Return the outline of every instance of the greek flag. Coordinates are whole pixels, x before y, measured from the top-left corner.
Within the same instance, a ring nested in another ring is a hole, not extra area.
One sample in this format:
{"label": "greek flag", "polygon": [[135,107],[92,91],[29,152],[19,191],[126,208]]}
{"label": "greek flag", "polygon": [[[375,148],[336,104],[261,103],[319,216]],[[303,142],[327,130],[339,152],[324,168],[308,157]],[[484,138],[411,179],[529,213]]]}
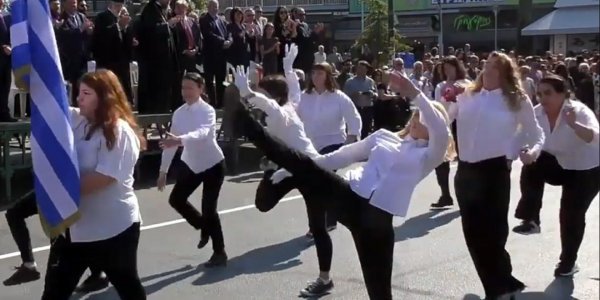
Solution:
{"label": "greek flag", "polygon": [[77,220],[80,197],[80,179],[72,129],[70,125],[70,116],[65,84],[63,78],[54,31],[51,21],[48,0],[13,0],[11,7],[11,25],[12,65],[17,86],[28,90],[32,99],[31,108],[31,145],[35,192],[40,216],[47,235],[54,237],[60,234]]}

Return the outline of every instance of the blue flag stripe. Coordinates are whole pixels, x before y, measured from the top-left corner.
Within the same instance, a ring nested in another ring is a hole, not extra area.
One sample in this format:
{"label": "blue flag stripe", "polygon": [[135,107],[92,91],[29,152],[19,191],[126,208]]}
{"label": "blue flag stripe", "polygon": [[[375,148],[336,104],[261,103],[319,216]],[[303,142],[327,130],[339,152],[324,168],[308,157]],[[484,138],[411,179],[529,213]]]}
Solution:
{"label": "blue flag stripe", "polygon": [[12,52],[13,56],[11,61],[13,70],[14,69],[18,69],[22,67],[26,66],[30,64],[30,58],[25,56],[26,55],[14,55],[17,53],[24,52],[28,52],[29,50],[29,46],[28,44],[24,44],[16,47],[12,49]]}
{"label": "blue flag stripe", "polygon": [[41,112],[39,111],[35,101],[32,101],[31,108],[32,119],[35,118],[37,122],[32,122],[31,129],[34,136],[39,137],[43,137],[44,145],[39,145],[44,147],[43,151],[50,154],[51,159],[48,159],[55,173],[60,176],[61,181],[72,198],[77,201],[79,195],[78,192],[80,188],[79,183],[79,178],[78,170],[71,164],[69,164],[70,158],[56,138],[51,128],[49,127],[44,118],[40,117]]}
{"label": "blue flag stripe", "polygon": [[36,200],[40,209],[43,213],[44,218],[49,222],[51,226],[55,226],[61,223],[63,219],[62,217],[54,205],[52,200],[44,188],[36,174],[34,172],[34,183]]}

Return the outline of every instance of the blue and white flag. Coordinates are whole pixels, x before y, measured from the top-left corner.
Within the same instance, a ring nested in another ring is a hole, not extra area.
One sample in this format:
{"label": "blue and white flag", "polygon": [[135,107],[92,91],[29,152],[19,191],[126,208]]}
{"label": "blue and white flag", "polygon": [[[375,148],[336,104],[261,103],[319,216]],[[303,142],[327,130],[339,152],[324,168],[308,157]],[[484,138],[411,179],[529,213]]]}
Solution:
{"label": "blue and white flag", "polygon": [[67,95],[62,73],[54,31],[51,21],[48,0],[14,0],[11,5],[11,25],[12,65],[17,86],[28,89],[32,100],[31,107],[31,145],[34,175],[35,192],[40,216],[46,232],[51,238],[60,234],[77,220],[80,197],[80,179],[72,129],[70,125],[70,115]]}

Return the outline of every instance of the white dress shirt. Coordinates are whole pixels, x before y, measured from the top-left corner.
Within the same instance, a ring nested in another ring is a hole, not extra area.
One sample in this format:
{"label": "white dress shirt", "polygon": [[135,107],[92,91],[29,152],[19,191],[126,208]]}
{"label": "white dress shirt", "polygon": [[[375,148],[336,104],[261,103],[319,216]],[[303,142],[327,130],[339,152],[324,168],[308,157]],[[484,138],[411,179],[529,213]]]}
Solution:
{"label": "white dress shirt", "polygon": [[[587,170],[600,166],[600,160],[599,123],[591,109],[584,104],[578,101],[565,100],[562,108],[553,130],[550,129],[550,125],[548,117],[541,105],[535,106],[535,114],[537,119],[545,134],[545,141],[543,150],[555,156],[559,164],[563,169],[570,170]],[[568,107],[573,107],[577,121],[583,125],[593,130],[594,134],[593,139],[589,144],[576,135],[575,131],[562,119],[562,110]]]}
{"label": "white dress shirt", "polygon": [[118,120],[115,130],[116,138],[113,148],[109,150],[102,130],[96,130],[87,141],[86,136],[90,126],[86,119],[80,115],[78,109],[71,108],[71,123],[74,133],[74,139],[78,157],[79,169],[81,174],[96,172],[114,178],[115,182],[91,194],[81,197],[79,211],[81,215],[80,219],[70,227],[70,234],[72,242],[89,242],[105,240],[113,237],[121,233],[135,223],[141,222],[141,218],[138,201],[133,189],[134,177],[134,168],[140,153],[140,142],[136,134],[126,121]]}
{"label": "white dress shirt", "polygon": [[[179,107],[173,114],[171,129],[171,133],[180,137],[182,141],[183,149],[181,160],[196,174],[200,173],[212,167],[216,164],[224,159],[223,153],[216,140],[216,114],[214,108],[201,99],[190,105],[186,103]],[[166,173],[178,148],[174,147],[163,150],[161,161],[160,171]]]}
{"label": "white dress shirt", "polygon": [[426,96],[422,93],[412,101],[419,109],[423,123],[427,124],[429,135],[429,141],[415,140],[409,137],[403,140],[395,133],[382,129],[377,131],[361,141],[344,146],[335,152],[318,157],[314,160],[320,166],[329,170],[342,169],[356,162],[365,161],[366,163],[347,172],[344,177],[349,183],[352,190],[358,195],[366,199],[370,199],[370,204],[396,216],[406,216],[411,197],[416,185],[444,160],[448,145],[450,133],[444,117],[436,110]]}
{"label": "white dress shirt", "polygon": [[[520,103],[520,108],[517,112],[510,110],[501,89],[489,91],[482,88],[481,92],[472,93],[467,91],[457,97],[457,103],[448,103],[450,119],[457,119],[457,128],[459,155],[460,160],[473,163],[493,158],[505,156],[509,159],[514,160],[518,158],[520,151],[526,146],[538,156],[544,142],[544,136],[543,131],[536,120],[532,104],[528,97]],[[525,134],[526,140],[520,137]]]}
{"label": "white dress shirt", "polygon": [[262,94],[258,93],[254,93],[254,97],[248,99],[249,104],[262,111],[267,115],[265,119],[267,125],[266,128],[268,132],[282,141],[289,147],[295,150],[302,152],[310,157],[314,157],[319,154],[305,133],[304,126],[297,114],[293,103],[290,101],[281,107],[275,100],[269,98]]}
{"label": "white dress shirt", "polygon": [[320,94],[315,91],[311,93],[302,93],[300,102],[297,107],[298,115],[302,121],[307,135],[314,145],[316,149],[322,149],[330,145],[341,144],[345,143],[347,136],[346,129],[349,135],[354,135],[360,138],[362,123],[361,118],[355,106],[352,101],[346,94],[337,89],[332,92],[326,91]]}
{"label": "white dress shirt", "polygon": [[314,55],[314,64],[318,64],[323,63],[327,61],[327,54],[324,52],[315,52]]}

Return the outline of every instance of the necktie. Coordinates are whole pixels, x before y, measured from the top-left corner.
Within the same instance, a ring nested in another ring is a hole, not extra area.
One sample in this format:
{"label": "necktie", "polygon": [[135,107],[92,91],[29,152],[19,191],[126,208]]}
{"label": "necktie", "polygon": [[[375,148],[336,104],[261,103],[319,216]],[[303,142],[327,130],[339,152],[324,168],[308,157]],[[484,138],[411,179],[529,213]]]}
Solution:
{"label": "necktie", "polygon": [[189,20],[184,20],[183,23],[184,31],[185,31],[188,43],[188,49],[191,50],[195,48],[195,44],[193,34],[192,35],[191,25]]}

